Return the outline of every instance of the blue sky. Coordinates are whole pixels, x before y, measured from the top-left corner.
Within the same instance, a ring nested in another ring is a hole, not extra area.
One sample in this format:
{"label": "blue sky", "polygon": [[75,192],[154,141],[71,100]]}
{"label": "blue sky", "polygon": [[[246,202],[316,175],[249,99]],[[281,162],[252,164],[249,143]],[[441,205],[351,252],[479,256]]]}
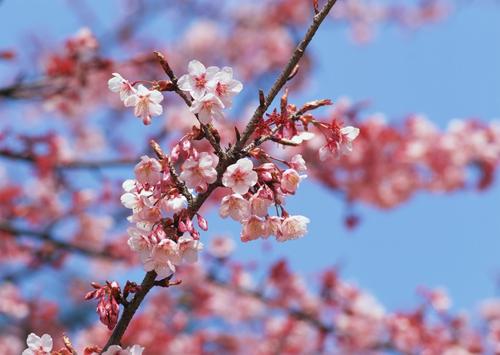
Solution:
{"label": "blue sky", "polygon": [[[296,270],[314,279],[318,270],[339,263],[343,265],[343,275],[371,291],[390,309],[408,307],[415,302],[415,288],[421,285],[446,287],[452,296],[456,309],[473,309],[479,300],[495,295],[495,279],[500,273],[500,184],[482,193],[470,191],[446,195],[419,194],[409,202],[392,211],[381,211],[368,206],[358,206],[357,211],[362,215],[362,223],[354,232],[348,231],[342,225],[345,208],[344,203],[328,191],[306,182],[289,202],[289,210],[311,217],[310,232],[306,238],[285,244],[273,244],[272,254],[262,253],[264,243],[256,242],[238,246],[236,257],[246,260],[254,259],[266,261],[282,256],[288,258]],[[425,113],[443,129],[451,118],[476,117],[486,120],[500,117],[500,13],[498,6],[486,1],[459,5],[459,10],[448,20],[412,33],[405,33],[390,27],[381,29],[374,42],[365,46],[354,45],[344,29],[328,25],[321,29],[312,46],[317,59],[317,69],[308,90],[300,96],[300,102],[319,97],[337,98],[346,95],[355,100],[371,99],[371,110],[385,112],[391,121],[398,122],[406,113]],[[82,24],[69,10],[66,1],[30,2],[30,10],[26,11],[26,2],[5,0],[0,5],[0,21],[6,30],[0,31],[0,49],[10,47],[18,48],[33,30],[47,38],[61,39],[75,32]],[[210,229],[229,233],[238,238],[239,224],[220,220],[213,214],[210,220]],[[104,27],[109,23],[113,2],[89,1],[96,8]],[[7,66],[0,64],[0,77],[5,77]]]}

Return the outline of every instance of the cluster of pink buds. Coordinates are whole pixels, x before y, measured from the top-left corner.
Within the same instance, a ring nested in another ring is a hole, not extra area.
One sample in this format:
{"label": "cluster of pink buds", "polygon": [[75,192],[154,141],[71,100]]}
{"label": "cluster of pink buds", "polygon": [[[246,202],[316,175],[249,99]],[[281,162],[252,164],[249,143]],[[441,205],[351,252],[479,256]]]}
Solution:
{"label": "cluster of pink buds", "polygon": [[160,103],[162,102],[163,96],[159,90],[150,90],[140,83],[136,90],[135,83],[131,83],[127,80],[117,73],[113,73],[113,77],[108,82],[108,86],[111,91],[119,94],[121,99],[126,107],[134,107],[134,113],[136,117],[141,118],[145,125],[149,125],[152,120],[152,116],[158,116],[162,114],[163,108]]}
{"label": "cluster of pink buds", "polygon": [[213,66],[207,68],[200,62],[196,60],[191,60],[188,65],[188,73],[180,77],[178,83],[180,89],[184,91],[189,92],[194,100],[190,109],[193,113],[197,114],[200,121],[205,124],[210,123],[213,118],[222,120],[223,116],[222,110],[231,107],[233,97],[239,93],[244,88],[241,82],[233,79],[233,70],[229,67],[220,68]]}
{"label": "cluster of pink buds", "polygon": [[[161,164],[157,159],[143,156],[141,161],[135,167],[136,180],[127,180],[122,184],[125,191],[121,198],[122,204],[132,210],[132,215],[128,218],[129,222],[135,223],[135,227],[129,227],[128,232],[130,237],[128,243],[131,249],[138,253],[146,271],[155,271],[160,278],[166,278],[175,272],[175,266],[185,261],[191,263],[197,260],[198,252],[203,248],[203,244],[199,241],[199,233],[195,228],[193,222],[186,212],[187,198],[180,192],[178,184],[182,183],[188,196],[187,187],[193,187],[211,182],[215,179],[216,173],[214,168],[217,162],[216,157],[205,153],[201,153],[186,160],[180,177],[173,177],[166,161],[171,157],[163,159]],[[207,222],[203,217],[197,215],[198,226],[203,230],[207,230]],[[175,219],[178,228],[173,227]],[[183,233],[180,237],[177,232]]]}
{"label": "cluster of pink buds", "polygon": [[85,297],[86,301],[94,298],[99,300],[98,305],[96,310],[100,317],[100,321],[104,324],[111,330],[114,328],[117,322],[119,313],[119,305],[121,302],[121,291],[120,287],[116,281],[111,282],[107,282],[106,285],[102,286],[96,283],[92,283],[93,291],[87,293]]}
{"label": "cluster of pink buds", "polygon": [[[301,154],[296,154],[289,162],[282,161],[288,168],[284,170],[273,162],[266,162],[254,168],[252,160],[248,158],[243,158],[227,168],[222,179],[223,185],[232,189],[233,193],[225,196],[222,200],[219,212],[222,218],[230,217],[242,224],[241,240],[245,242],[274,235],[277,240],[281,242],[302,237],[307,233],[307,226],[309,219],[301,215],[290,216],[283,206],[286,195],[294,194],[300,183],[306,176],[301,174],[307,169]],[[273,216],[269,215],[268,210],[273,204],[276,208],[277,215]],[[255,154],[267,156],[268,155],[259,151]]]}

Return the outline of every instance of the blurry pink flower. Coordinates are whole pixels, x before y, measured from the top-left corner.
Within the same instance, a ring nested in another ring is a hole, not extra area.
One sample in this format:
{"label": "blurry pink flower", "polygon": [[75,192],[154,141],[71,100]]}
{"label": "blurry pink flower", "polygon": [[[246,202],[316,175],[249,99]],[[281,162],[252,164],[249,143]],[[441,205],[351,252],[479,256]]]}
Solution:
{"label": "blurry pink flower", "polygon": [[195,100],[199,100],[206,94],[208,82],[212,80],[217,72],[220,71],[218,67],[213,66],[206,68],[202,63],[197,60],[191,60],[188,65],[188,74],[183,75],[179,78],[178,83],[179,88],[184,91],[188,91]]}
{"label": "blurry pink flower", "polygon": [[30,333],[27,338],[27,342],[28,348],[23,351],[21,355],[49,355],[52,349],[53,345],[53,341],[50,335],[44,334],[40,337],[33,333]]}
{"label": "blurry pink flower", "polygon": [[142,118],[144,124],[148,126],[151,122],[152,116],[157,116],[163,113],[163,109],[160,103],[163,99],[163,95],[159,91],[155,90],[150,90],[143,86],[144,85],[139,85],[138,89],[136,93],[128,97],[124,102],[126,107],[135,107],[134,112],[135,116]]}
{"label": "blurry pink flower", "polygon": [[135,89],[128,80],[124,79],[121,75],[117,73],[112,73],[113,77],[108,82],[108,87],[112,92],[119,93],[121,101],[125,101],[128,97],[136,93]]}
{"label": "blurry pink flower", "polygon": [[284,219],[281,225],[281,235],[276,238],[278,241],[282,242],[299,238],[304,236],[307,232],[307,224],[311,221],[306,217],[298,215],[296,216],[290,216]]}
{"label": "blurry pink flower", "polygon": [[215,168],[218,163],[218,157],[212,153],[202,152],[196,157],[190,157],[182,164],[182,171],[179,178],[184,181],[188,187],[194,188],[199,186],[205,189],[207,185],[215,182],[217,178],[217,172]]}
{"label": "blurry pink flower", "polygon": [[237,221],[242,221],[250,216],[250,207],[249,202],[245,199],[239,194],[232,194],[224,197],[222,200],[220,208],[219,213],[222,218],[225,218],[229,216],[233,219]]}
{"label": "blurry pink flower", "polygon": [[215,237],[211,240],[210,244],[209,249],[210,254],[217,258],[225,258],[229,256],[233,252],[235,248],[235,242],[230,238],[220,236],[222,237]]}
{"label": "blurry pink flower", "polygon": [[296,190],[301,180],[301,177],[298,172],[294,169],[288,169],[282,174],[281,183],[281,188],[284,193],[295,193]]}
{"label": "blurry pink flower", "polygon": [[136,165],[134,170],[136,177],[137,181],[144,185],[147,184],[151,185],[155,185],[161,181],[162,177],[162,167],[158,160],[149,157],[145,155],[141,157],[141,161]]}
{"label": "blurry pink flower", "polygon": [[230,107],[232,103],[232,98],[243,90],[243,86],[241,82],[233,79],[233,69],[229,67],[225,67],[215,74],[214,78],[207,83],[209,90],[213,93],[221,100],[225,107]]}
{"label": "blurry pink flower", "polygon": [[243,225],[243,229],[241,235],[241,241],[246,242],[258,239],[260,237],[266,237],[267,235],[266,224],[264,219],[260,217],[252,215],[248,220],[244,221]]}
{"label": "blurry pink flower", "polygon": [[234,192],[242,195],[248,192],[249,188],[253,186],[257,183],[258,179],[257,173],[253,169],[253,165],[252,161],[248,158],[243,158],[238,160],[235,164],[230,165],[224,173],[222,178],[222,182],[224,186],[231,188]]}
{"label": "blurry pink flower", "polygon": [[225,107],[221,100],[218,97],[211,93],[209,93],[199,99],[197,99],[191,104],[190,111],[198,115],[198,117],[202,123],[207,124],[211,122],[213,118],[220,120],[224,118],[222,111]]}

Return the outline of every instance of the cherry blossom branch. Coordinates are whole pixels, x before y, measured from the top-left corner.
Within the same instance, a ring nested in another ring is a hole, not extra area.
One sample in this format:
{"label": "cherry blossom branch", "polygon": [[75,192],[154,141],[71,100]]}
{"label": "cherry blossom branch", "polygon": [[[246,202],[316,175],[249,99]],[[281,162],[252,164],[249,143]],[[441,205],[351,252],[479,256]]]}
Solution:
{"label": "cherry blossom branch", "polygon": [[12,236],[17,237],[27,237],[49,243],[55,247],[69,252],[73,252],[87,256],[113,260],[120,260],[120,259],[104,251],[99,251],[90,249],[83,247],[59,240],[55,239],[52,235],[46,232],[35,231],[16,227],[8,223],[0,223],[0,232],[4,232]]}
{"label": "cherry blossom branch", "polygon": [[[320,12],[314,16],[313,21],[306,33],[303,39],[296,48],[290,60],[282,72],[273,85],[266,98],[259,105],[246,128],[243,135],[230,150],[226,155],[223,151],[208,127],[200,122],[202,128],[207,139],[218,154],[220,159],[216,168],[217,172],[217,179],[214,183],[210,184],[205,192],[197,195],[188,209],[188,214],[191,218],[196,215],[203,204],[210,195],[217,187],[221,186],[222,176],[227,167],[236,161],[242,153],[242,148],[255,129],[257,123],[288,79],[294,70],[320,25],[336,2],[336,0],[328,0]],[[146,273],[141,285],[141,289],[124,309],[122,314],[112,334],[103,349],[103,352],[112,345],[118,345],[135,313],[148,292],[154,287],[157,274],[153,270]],[[177,78],[164,56],[158,52],[154,52],[158,60],[163,69],[174,85],[174,90],[185,102],[189,106],[191,106],[191,99],[177,86]]]}
{"label": "cherry blossom branch", "polygon": [[258,122],[262,117],[276,96],[289,79],[303,55],[308,45],[314,36],[321,24],[335,4],[337,0],[328,0],[322,9],[314,16],[313,21],[302,40],[295,49],[290,60],[276,80],[264,100],[261,95],[260,103],[240,138],[229,152],[228,154],[240,151],[241,149],[253,133],[256,127]]}

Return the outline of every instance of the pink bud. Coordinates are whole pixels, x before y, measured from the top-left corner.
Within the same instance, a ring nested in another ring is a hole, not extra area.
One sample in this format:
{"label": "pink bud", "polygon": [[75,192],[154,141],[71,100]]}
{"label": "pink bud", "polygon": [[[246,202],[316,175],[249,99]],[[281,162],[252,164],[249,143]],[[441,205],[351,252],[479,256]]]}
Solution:
{"label": "pink bud", "polygon": [[208,229],[208,223],[201,215],[197,214],[197,221],[199,226],[202,230],[207,231]]}

